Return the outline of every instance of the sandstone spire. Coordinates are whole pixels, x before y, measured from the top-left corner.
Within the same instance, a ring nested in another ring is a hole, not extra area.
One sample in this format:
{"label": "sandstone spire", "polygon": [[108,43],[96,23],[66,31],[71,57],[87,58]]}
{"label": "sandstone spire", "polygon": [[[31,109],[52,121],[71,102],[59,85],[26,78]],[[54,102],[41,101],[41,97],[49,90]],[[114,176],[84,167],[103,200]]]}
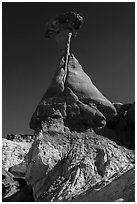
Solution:
{"label": "sandstone spire", "polygon": [[[98,202],[135,202],[135,151],[135,120],[134,116],[135,108],[135,103],[131,104],[114,103],[113,106],[101,93],[93,84],[91,80],[83,70],[81,66],[74,56],[70,51],[70,46],[71,40],[75,35],[82,22],[82,17],[72,12],[57,17],[48,23],[47,28],[46,36],[53,38],[57,41],[60,53],[60,64],[55,74],[50,86],[41,100],[30,122],[30,127],[35,130],[33,136],[17,134],[8,135],[7,139],[3,139],[2,153],[3,159],[3,167],[2,186],[3,202]],[[106,124],[107,120],[111,122]],[[115,116],[116,110],[118,115]]]}
{"label": "sandstone spire", "polygon": [[93,84],[91,80],[83,70],[81,66],[72,53],[71,54],[70,47],[71,39],[75,37],[78,29],[79,29],[82,23],[83,18],[79,14],[72,12],[70,12],[59,16],[53,19],[47,23],[47,28],[45,36],[51,38],[55,39],[57,43],[61,57],[59,66],[54,76],[50,86],[43,97],[34,113],[30,122],[30,128],[35,129],[35,130],[43,124],[47,123],[46,127],[47,131],[51,128],[51,119],[52,121],[52,125],[57,122],[57,117],[60,122],[60,127],[63,126],[62,131],[64,131],[64,127],[67,127],[72,130],[76,128],[82,130],[98,127],[101,127],[105,125],[107,121],[112,121],[116,114],[116,110],[109,100],[104,97],[101,93]]}

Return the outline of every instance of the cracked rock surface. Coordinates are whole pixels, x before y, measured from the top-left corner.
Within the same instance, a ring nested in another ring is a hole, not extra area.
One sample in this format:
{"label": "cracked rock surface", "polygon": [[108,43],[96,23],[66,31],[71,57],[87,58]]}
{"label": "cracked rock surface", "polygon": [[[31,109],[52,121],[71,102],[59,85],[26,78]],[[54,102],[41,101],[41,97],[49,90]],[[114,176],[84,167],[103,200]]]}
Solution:
{"label": "cracked rock surface", "polygon": [[26,183],[20,191],[12,197],[8,197],[6,201],[14,201],[18,202],[22,201],[49,202],[53,201],[60,202],[111,202],[118,201],[127,202],[135,201],[135,178],[135,174],[134,170],[135,166],[134,142],[135,134],[135,121],[134,116],[135,108],[135,104],[111,103],[96,87],[92,82],[90,78],[84,71],[81,65],[71,52],[70,49],[71,38],[74,37],[83,20],[77,13],[71,12],[52,19],[47,26],[46,36],[56,40],[60,54],[60,62],[49,87],[39,103],[30,121],[30,128],[34,130],[34,136],[27,137],[27,143],[23,137],[15,137],[10,136],[6,139],[3,139],[3,167],[11,173],[17,179],[24,179]]}
{"label": "cracked rock surface", "polygon": [[32,190],[27,184],[25,180],[26,164],[25,158],[30,148],[32,143],[34,140],[34,136],[25,134],[27,135],[15,134],[17,135],[10,134],[12,135],[8,135],[6,139],[3,138],[2,143],[2,196],[3,202],[12,202],[23,201],[21,202],[30,201],[34,201],[33,197]]}
{"label": "cracked rock surface", "polygon": [[62,58],[61,60],[59,68],[55,74],[50,86],[43,97],[32,117],[30,124],[30,128],[36,130],[40,124],[41,127],[42,122],[48,121],[46,122],[50,124],[50,121],[54,123],[53,121],[60,121],[60,127],[63,124],[68,127],[72,130],[84,129],[88,129],[96,127],[101,127],[105,126],[106,122],[112,120],[116,114],[116,109],[109,100],[104,97],[101,93],[94,85],[91,80],[83,70],[81,66],[74,56],[75,55],[70,55],[69,59],[66,77],[65,78],[65,82],[63,81],[64,75],[64,61]]}
{"label": "cracked rock surface", "polygon": [[[28,184],[32,186],[35,201],[43,202],[54,201],[89,201],[107,201],[111,202],[124,196],[127,186],[132,187],[132,194],[134,191],[134,155],[133,151],[127,149],[119,146],[115,143],[104,137],[91,132],[80,133],[62,134],[61,133],[54,136],[43,132],[39,132],[36,139],[31,148],[28,155],[27,162],[28,164],[26,174],[26,180]],[[119,181],[120,178],[121,184]]]}
{"label": "cracked rock surface", "polygon": [[9,170],[12,166],[17,165],[23,162],[31,146],[31,143],[27,142],[17,142],[6,139],[3,138],[2,143],[2,165],[4,169]]}

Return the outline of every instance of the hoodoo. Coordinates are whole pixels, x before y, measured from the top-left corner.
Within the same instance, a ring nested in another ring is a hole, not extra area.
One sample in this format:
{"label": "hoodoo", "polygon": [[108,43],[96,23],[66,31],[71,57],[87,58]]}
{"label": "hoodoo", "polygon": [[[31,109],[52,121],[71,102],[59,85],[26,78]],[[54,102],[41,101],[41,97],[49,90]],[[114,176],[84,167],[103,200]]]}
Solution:
{"label": "hoodoo", "polygon": [[32,117],[30,123],[30,128],[35,130],[39,127],[44,123],[47,122],[49,123],[49,118],[55,121],[55,118],[59,117],[62,118],[62,122],[63,126],[73,130],[76,126],[83,127],[86,129],[103,127],[106,123],[106,121],[112,121],[116,114],[116,109],[109,100],[105,98],[102,94],[95,86],[92,82],[88,75],[83,71],[82,67],[72,53],[70,49],[71,39],[75,37],[82,23],[83,19],[80,15],[74,12],[70,12],[59,16],[53,19],[47,23],[47,28],[45,36],[56,40],[59,49],[60,55],[60,61],[58,69],[57,69],[50,86],[44,95]]}
{"label": "hoodoo", "polygon": [[102,93],[97,89],[76,58],[75,58],[70,49],[71,40],[75,37],[83,19],[79,14],[72,12],[60,15],[50,21],[49,20],[45,36],[56,40],[60,54],[60,62],[49,87],[37,107],[30,121],[30,126],[34,131],[34,135],[9,135],[7,139],[3,139],[3,201],[8,202],[25,202],[27,201],[44,202],[109,202],[120,201],[131,202],[135,201],[135,186],[134,170],[135,166],[134,143],[135,133],[135,120],[134,116],[135,108],[135,104],[112,103],[102,95]]}

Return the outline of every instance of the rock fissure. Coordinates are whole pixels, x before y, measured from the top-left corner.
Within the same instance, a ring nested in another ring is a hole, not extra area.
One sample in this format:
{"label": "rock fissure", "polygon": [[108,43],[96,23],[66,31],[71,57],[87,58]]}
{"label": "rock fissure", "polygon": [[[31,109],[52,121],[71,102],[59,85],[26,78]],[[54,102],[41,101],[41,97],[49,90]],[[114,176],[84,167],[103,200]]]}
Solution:
{"label": "rock fissure", "polygon": [[[60,54],[60,63],[49,87],[39,103],[30,121],[30,128],[34,130],[34,136],[8,136],[3,142],[3,166],[4,170],[3,183],[3,192],[4,202],[11,198],[11,201],[22,201],[26,200],[38,202],[80,202],[100,202],[125,201],[134,201],[134,178],[135,156],[134,152],[135,120],[134,116],[135,108],[135,103],[131,104],[112,103],[97,89],[70,50],[71,39],[75,37],[82,23],[83,18],[78,14],[74,12],[68,12],[49,21],[47,25],[46,36],[56,40]],[[18,193],[18,184],[21,189]],[[21,182],[25,177],[25,183]],[[18,179],[23,179],[19,181],[13,182]],[[15,197],[11,195],[15,193]],[[7,173],[9,170],[11,174]]]}

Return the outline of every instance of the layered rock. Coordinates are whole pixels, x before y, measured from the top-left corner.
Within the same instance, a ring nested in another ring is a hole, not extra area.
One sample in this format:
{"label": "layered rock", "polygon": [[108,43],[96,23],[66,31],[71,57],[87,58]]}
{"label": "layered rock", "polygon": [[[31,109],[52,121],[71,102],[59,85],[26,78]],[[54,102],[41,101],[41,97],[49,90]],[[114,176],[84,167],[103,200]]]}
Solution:
{"label": "layered rock", "polygon": [[[119,146],[102,135],[107,136],[118,143],[120,135],[118,126],[121,122],[121,118],[125,117],[125,105],[123,111],[120,104],[113,104],[107,99],[103,95],[95,86],[84,71],[79,63],[70,51],[70,46],[71,38],[75,32],[75,23],[68,29],[67,25],[70,19],[63,21],[56,19],[51,21],[47,32],[49,37],[53,38],[57,41],[61,57],[59,66],[54,76],[50,86],[42,98],[31,119],[30,124],[30,128],[34,129],[36,138],[27,156],[26,181],[32,188],[35,201],[45,202],[52,201],[85,201],[89,202],[96,201],[117,201],[121,199],[126,202],[130,196],[130,201],[134,201],[134,151]],[[106,128],[110,131],[108,136],[104,131]],[[70,17],[75,19],[76,15]],[[132,189],[130,193],[127,189]]]}
{"label": "layered rock", "polygon": [[82,22],[82,17],[78,13],[70,12],[57,17],[51,20],[47,25],[46,37],[54,38],[58,45],[60,56],[60,62],[55,74],[50,85],[37,107],[30,121],[30,128],[34,130],[34,136],[27,137],[27,143],[22,136],[16,135],[16,137],[8,136],[12,141],[5,140],[3,146],[4,162],[3,166],[13,174],[15,178],[21,179],[25,177],[27,183],[22,190],[13,197],[6,200],[9,201],[31,201],[40,202],[59,201],[64,202],[68,201],[77,202],[93,202],[134,201],[134,183],[134,169],[135,165],[134,150],[134,118],[135,104],[125,104],[117,103],[113,104],[98,90],[84,71],[79,62],[70,51],[70,47],[71,39],[75,37]]}
{"label": "layered rock", "polygon": [[80,18],[78,14],[72,13],[68,13],[63,16],[56,18],[49,22],[47,29],[48,37],[54,38],[58,45],[61,57],[60,63],[58,68],[54,76],[50,86],[43,97],[34,113],[30,122],[30,128],[35,130],[39,128],[41,128],[41,124],[46,121],[49,125],[51,118],[51,123],[54,123],[57,119],[61,123],[59,126],[63,124],[65,126],[72,130],[79,129],[87,129],[105,126],[106,121],[112,121],[116,114],[116,109],[109,100],[105,98],[102,94],[94,85],[91,80],[83,70],[81,66],[74,56],[70,51],[70,45],[72,36],[74,36],[80,26],[76,27],[78,21],[80,25]]}
{"label": "layered rock", "polygon": [[[114,201],[119,198],[121,198],[127,186],[133,187],[134,183],[134,153],[124,148],[117,145],[108,139],[98,135],[93,132],[64,134],[57,134],[54,137],[41,131],[37,136],[37,138],[29,152],[27,162],[28,163],[26,177],[28,184],[32,186],[35,201],[45,202],[52,201],[89,201],[87,202],[94,201]],[[119,186],[118,178],[122,181],[122,185]],[[130,184],[129,180],[129,176],[132,181]],[[106,197],[111,193],[111,196]],[[100,193],[101,189],[103,193]]]}
{"label": "layered rock", "polygon": [[[104,97],[92,83],[90,79],[84,72],[81,66],[72,54],[69,59],[68,70],[65,83],[63,81],[63,77],[62,72],[64,72],[62,68],[64,64],[61,62],[60,68],[55,75],[50,87],[49,88],[42,99],[33,115],[29,126],[33,129],[37,129],[39,124],[40,126],[43,122],[47,121],[48,125],[50,123],[49,119],[51,118],[55,121],[56,119],[58,122],[60,117],[60,122],[59,126],[61,127],[63,122],[63,125],[68,127],[72,130],[80,128],[84,129],[84,125],[86,130],[88,128],[101,127],[105,125],[107,120],[112,120],[115,115],[115,109],[111,103]],[[104,110],[107,109],[107,111]]]}

